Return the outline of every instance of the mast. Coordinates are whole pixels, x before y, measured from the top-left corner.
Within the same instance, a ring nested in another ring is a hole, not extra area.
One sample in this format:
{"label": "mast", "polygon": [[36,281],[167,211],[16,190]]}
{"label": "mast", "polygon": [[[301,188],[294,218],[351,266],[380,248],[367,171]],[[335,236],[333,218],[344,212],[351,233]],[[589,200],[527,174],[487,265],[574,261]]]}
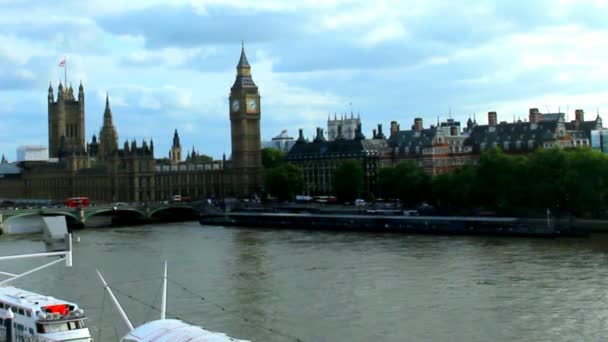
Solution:
{"label": "mast", "polygon": [[121,316],[122,319],[129,329],[129,331],[133,331],[135,329],[134,328],[119,302],[106,282],[99,270],[96,270],[98,275],[101,280],[103,284],[105,289],[109,295],[113,303]]}
{"label": "mast", "polygon": [[166,318],[166,314],[167,294],[167,262],[165,259],[164,268],[164,272],[162,285],[162,289],[161,310],[161,315],[160,319],[163,320]]}

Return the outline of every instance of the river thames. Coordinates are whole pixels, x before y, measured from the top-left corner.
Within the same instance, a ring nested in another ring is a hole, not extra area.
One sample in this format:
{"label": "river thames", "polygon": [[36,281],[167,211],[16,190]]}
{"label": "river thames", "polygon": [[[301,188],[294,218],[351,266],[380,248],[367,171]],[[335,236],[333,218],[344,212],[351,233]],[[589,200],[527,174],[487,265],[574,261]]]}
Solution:
{"label": "river thames", "polygon": [[[56,265],[15,282],[16,286],[79,303],[89,318],[88,324],[96,341],[116,341],[127,331],[102,288],[94,270],[98,267],[117,294],[134,325],[159,317],[162,264],[166,258],[169,265],[168,317],[178,317],[211,330],[223,332],[233,337],[261,341],[439,341],[601,341],[608,335],[608,235],[581,239],[537,239],[408,235],[262,230],[202,226],[195,222],[116,228],[100,228],[77,231],[81,242],[75,244],[73,268]],[[0,237],[0,255],[41,251],[40,235]],[[17,263],[0,262],[0,270],[13,272],[38,263],[28,260]]]}

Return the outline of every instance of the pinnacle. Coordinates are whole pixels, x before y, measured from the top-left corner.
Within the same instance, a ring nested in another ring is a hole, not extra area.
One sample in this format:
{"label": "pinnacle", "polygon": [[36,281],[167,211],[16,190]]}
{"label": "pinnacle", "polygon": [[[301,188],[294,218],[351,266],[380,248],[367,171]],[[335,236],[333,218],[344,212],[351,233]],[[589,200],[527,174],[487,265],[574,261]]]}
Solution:
{"label": "pinnacle", "polygon": [[250,68],[250,66],[247,59],[244,48],[244,42],[242,42],[242,47],[241,54],[239,62],[237,66],[237,69],[244,68]]}

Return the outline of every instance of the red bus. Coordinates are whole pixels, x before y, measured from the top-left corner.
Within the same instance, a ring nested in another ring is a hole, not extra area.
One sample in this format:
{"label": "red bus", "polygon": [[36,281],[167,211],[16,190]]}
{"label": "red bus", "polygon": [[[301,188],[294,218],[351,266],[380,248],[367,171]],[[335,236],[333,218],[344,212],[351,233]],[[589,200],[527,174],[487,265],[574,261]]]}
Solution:
{"label": "red bus", "polygon": [[88,197],[71,197],[73,198],[68,198],[66,201],[66,206],[69,207],[74,208],[87,207],[90,205],[90,201]]}

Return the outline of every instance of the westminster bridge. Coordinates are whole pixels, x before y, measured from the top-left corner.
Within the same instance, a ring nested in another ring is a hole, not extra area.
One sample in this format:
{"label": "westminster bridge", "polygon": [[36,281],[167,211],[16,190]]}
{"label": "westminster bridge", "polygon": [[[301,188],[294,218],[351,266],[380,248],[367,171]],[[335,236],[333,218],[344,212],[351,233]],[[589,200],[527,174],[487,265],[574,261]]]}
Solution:
{"label": "westminster bridge", "polygon": [[5,224],[12,220],[15,220],[19,218],[41,216],[65,216],[69,227],[74,228],[83,228],[89,219],[98,216],[110,217],[113,223],[134,223],[139,222],[143,223],[157,221],[179,221],[193,219],[197,219],[202,202],[196,201],[194,202],[183,202],[159,204],[149,204],[145,203],[135,204],[125,204],[121,203],[77,208],[65,207],[45,207],[25,209],[0,209],[0,235]]}

